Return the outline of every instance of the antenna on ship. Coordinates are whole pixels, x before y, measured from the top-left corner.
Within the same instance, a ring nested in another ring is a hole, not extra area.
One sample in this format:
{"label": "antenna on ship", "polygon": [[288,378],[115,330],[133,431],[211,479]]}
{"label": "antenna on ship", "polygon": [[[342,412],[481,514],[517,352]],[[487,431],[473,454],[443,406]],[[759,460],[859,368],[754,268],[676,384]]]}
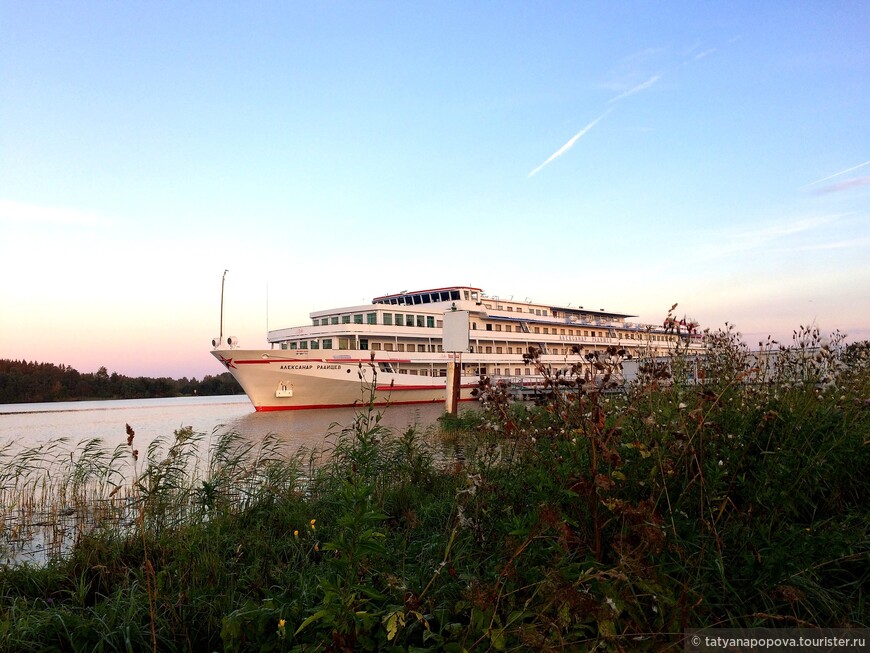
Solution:
{"label": "antenna on ship", "polygon": [[218,342],[221,343],[222,341],[223,325],[223,317],[224,295],[224,291],[225,277],[228,271],[226,268],[223,273],[222,280],[221,294],[220,317],[220,325],[219,338]]}

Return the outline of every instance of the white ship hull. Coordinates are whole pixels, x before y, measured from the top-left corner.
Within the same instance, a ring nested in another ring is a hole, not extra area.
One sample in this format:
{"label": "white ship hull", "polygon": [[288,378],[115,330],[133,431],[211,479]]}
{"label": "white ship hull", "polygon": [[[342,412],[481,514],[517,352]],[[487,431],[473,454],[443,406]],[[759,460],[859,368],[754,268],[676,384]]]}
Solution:
{"label": "white ship hull", "polygon": [[[418,376],[386,372],[378,369],[379,361],[369,358],[353,358],[349,355],[341,358],[285,356],[290,352],[278,350],[253,350],[225,349],[212,352],[241,385],[257,411],[273,411],[348,407],[368,404],[373,399],[375,405],[445,403],[447,388],[446,377]],[[470,392],[478,385],[478,377],[462,377],[460,384],[460,401],[474,400]]]}

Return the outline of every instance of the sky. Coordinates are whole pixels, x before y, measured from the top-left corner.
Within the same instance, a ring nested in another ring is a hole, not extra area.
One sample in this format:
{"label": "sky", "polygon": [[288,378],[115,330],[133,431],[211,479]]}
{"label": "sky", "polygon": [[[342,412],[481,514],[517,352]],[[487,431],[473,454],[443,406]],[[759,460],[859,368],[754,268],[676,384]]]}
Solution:
{"label": "sky", "polygon": [[870,339],[870,2],[849,2],[468,2],[61,2],[0,0],[0,357],[71,365],[84,373],[103,367],[118,374],[199,378],[224,371],[208,352],[220,326],[223,282],[223,331],[248,349],[266,346],[266,330],[305,324],[313,310],[361,304],[376,296],[406,290],[471,284],[494,296],[603,308],[659,324],[671,306],[714,331],[733,324],[751,347],[769,335],[787,342],[801,325],[846,333],[849,340]]}

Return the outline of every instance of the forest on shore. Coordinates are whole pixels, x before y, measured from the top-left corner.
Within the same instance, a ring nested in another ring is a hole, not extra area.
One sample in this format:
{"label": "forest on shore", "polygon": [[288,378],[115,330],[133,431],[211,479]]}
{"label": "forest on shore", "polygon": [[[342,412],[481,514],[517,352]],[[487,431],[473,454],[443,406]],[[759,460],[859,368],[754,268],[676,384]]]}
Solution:
{"label": "forest on shore", "polygon": [[0,403],[48,402],[105,399],[127,399],[244,394],[242,390],[231,374],[207,375],[200,380],[184,377],[177,379],[166,377],[130,377],[109,371],[101,366],[97,372],[87,373],[80,372],[68,365],[5,359],[0,359]]}

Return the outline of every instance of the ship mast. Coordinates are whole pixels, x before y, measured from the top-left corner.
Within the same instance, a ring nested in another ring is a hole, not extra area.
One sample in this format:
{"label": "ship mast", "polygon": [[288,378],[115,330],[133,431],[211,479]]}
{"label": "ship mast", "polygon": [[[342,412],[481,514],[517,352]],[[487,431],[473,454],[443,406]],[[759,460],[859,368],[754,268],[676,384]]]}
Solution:
{"label": "ship mast", "polygon": [[223,323],[224,292],[225,277],[228,271],[229,270],[225,269],[222,278],[221,293],[220,316],[220,326],[218,344],[222,343]]}

